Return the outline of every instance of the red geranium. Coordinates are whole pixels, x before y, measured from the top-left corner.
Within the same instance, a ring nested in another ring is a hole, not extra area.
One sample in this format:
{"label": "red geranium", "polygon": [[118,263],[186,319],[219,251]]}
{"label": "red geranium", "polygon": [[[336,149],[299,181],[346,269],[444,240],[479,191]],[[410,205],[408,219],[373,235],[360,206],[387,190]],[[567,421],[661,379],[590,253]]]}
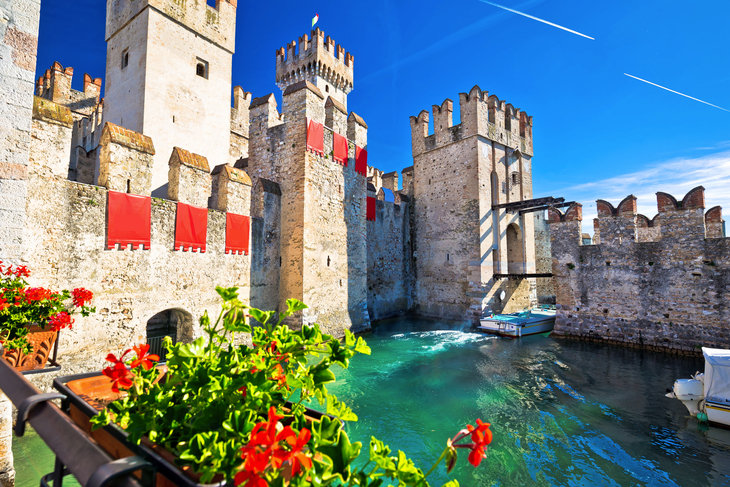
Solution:
{"label": "red geranium", "polygon": [[[450,471],[455,462],[456,456],[454,448],[466,448],[470,450],[468,461],[475,467],[479,466],[483,458],[486,458],[486,447],[492,442],[492,433],[489,429],[490,423],[483,423],[480,419],[476,419],[477,426],[468,425],[458,433],[453,439],[449,440],[448,445],[454,452],[452,458],[452,460],[447,468]],[[457,442],[467,437],[470,436],[473,443],[467,443],[457,444]]]}
{"label": "red geranium", "polygon": [[109,377],[112,381],[112,391],[119,394],[119,387],[127,389],[134,385],[130,377],[133,377],[132,373],[127,369],[124,358],[132,349],[127,349],[118,359],[114,354],[109,353],[106,360],[113,363],[113,366],[105,368],[102,372],[105,376]]}
{"label": "red geranium", "polygon": [[93,293],[85,288],[76,288],[71,292],[74,306],[78,308],[79,307],[83,307],[86,303],[90,302],[93,297]]}
{"label": "red geranium", "polygon": [[134,346],[133,349],[137,356],[137,358],[130,364],[131,368],[135,368],[141,365],[146,370],[150,370],[154,365],[153,361],[157,362],[160,360],[158,355],[154,354],[148,354],[150,346],[149,344]]}
{"label": "red geranium", "polygon": [[72,329],[72,324],[76,321],[71,318],[70,314],[66,312],[61,312],[49,318],[49,322],[52,331],[56,331],[57,332],[65,328]]}

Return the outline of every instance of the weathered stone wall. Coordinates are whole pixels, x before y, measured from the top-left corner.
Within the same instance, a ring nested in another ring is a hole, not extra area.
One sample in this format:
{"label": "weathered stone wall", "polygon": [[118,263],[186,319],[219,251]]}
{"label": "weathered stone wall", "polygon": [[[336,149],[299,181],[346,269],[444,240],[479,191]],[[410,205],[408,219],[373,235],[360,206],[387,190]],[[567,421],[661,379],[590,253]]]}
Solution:
{"label": "weathered stone wall", "polygon": [[0,230],[0,259],[7,264],[20,262],[22,250],[25,213],[26,181],[31,139],[31,117],[33,102],[33,89],[40,11],[40,0],[2,0],[0,4],[0,14],[4,18],[0,25],[0,81],[1,91],[5,94],[0,101],[0,117],[3,121],[0,125],[0,219],[2,223]]}
{"label": "weathered stone wall", "polygon": [[[494,273],[531,273],[535,267],[534,226],[531,216],[523,217],[494,208],[495,205],[532,198],[531,161],[532,152],[531,119],[475,86],[469,93],[460,94],[461,124],[453,126],[453,102],[447,99],[441,106],[433,105],[434,135],[428,135],[429,114],[424,111],[417,117],[411,117],[413,159],[413,189],[415,214],[416,302],[417,311],[424,315],[476,321],[486,306],[497,312],[509,312],[523,309],[537,303],[534,278],[516,281],[493,280]],[[404,184],[411,185],[410,171],[404,171]],[[504,300],[500,299],[502,289],[506,295]]]}
{"label": "weathered stone wall", "polygon": [[704,189],[700,187],[690,191],[681,202],[666,193],[657,193],[661,234],[657,241],[641,241],[638,237],[640,228],[636,211],[636,198],[629,196],[616,208],[601,199],[597,204],[602,243],[595,245],[582,245],[580,239],[581,214],[579,206],[572,207],[564,214],[552,209],[550,229],[558,310],[554,334],[606,340],[637,346],[671,350],[682,353],[699,353],[702,346],[730,348],[728,299],[730,294],[730,239],[711,237],[706,233],[704,205]]}
{"label": "weathered stone wall", "polygon": [[[552,273],[552,262],[550,232],[550,228],[543,212],[536,212],[534,216],[535,240],[535,257],[536,265],[535,272],[541,274],[548,273]],[[555,290],[552,278],[537,278],[536,283],[537,298],[540,304],[555,304]]]}
{"label": "weathered stone wall", "polygon": [[367,222],[368,271],[367,277],[368,295],[368,312],[372,320],[379,320],[411,311],[414,305],[413,294],[415,284],[412,254],[410,215],[409,203],[403,201],[399,204],[377,200],[376,205],[376,220]]}

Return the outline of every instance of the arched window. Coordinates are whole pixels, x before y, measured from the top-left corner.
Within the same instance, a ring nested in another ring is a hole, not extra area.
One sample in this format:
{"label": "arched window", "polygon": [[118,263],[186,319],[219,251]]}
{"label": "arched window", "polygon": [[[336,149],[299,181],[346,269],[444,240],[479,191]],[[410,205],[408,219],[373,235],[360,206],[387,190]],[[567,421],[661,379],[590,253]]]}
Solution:
{"label": "arched window", "polygon": [[209,75],[209,63],[199,58],[198,57],[196,64],[196,75],[206,79],[208,79]]}
{"label": "arched window", "polygon": [[149,353],[158,355],[161,362],[165,362],[167,350],[163,347],[164,338],[169,336],[173,344],[180,342],[188,342],[192,341],[192,334],[193,324],[192,315],[184,310],[176,309],[170,309],[159,312],[148,320],[146,328],[147,342],[150,346]]}

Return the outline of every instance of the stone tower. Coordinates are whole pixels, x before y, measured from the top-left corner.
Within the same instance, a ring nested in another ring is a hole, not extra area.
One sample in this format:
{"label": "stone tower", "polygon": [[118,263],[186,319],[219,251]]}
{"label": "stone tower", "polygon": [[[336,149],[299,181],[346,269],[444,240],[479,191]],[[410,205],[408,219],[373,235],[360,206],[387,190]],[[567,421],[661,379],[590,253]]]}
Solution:
{"label": "stone tower", "polygon": [[[369,327],[369,317],[367,309],[367,257],[365,208],[366,176],[355,171],[356,147],[367,150],[367,127],[362,118],[346,110],[347,94],[352,88],[353,58],[340,47],[335,50],[335,42],[318,29],[312,32],[314,41],[310,44],[306,35],[302,37],[300,51],[296,52],[296,41],[277,51],[277,83],[283,92],[283,106],[280,114],[273,94],[254,99],[250,104],[249,150],[248,173],[254,180],[259,178],[276,182],[281,187],[281,234],[280,309],[284,309],[286,298],[297,298],[309,305],[309,309],[291,320],[293,325],[316,322],[329,332],[336,333],[344,327],[356,331]],[[308,121],[323,125],[324,151],[320,153],[307,149]],[[340,163],[333,159],[333,140],[336,134],[346,137],[348,147],[347,160]]]}
{"label": "stone tower", "polygon": [[299,47],[297,52],[297,42],[294,41],[276,51],[276,84],[284,92],[288,86],[304,80],[309,81],[321,91],[325,97],[329,96],[347,108],[347,95],[353,88],[353,75],[354,57],[332,39],[318,28],[312,31],[312,40],[306,34],[299,38]]}
{"label": "stone tower", "polygon": [[107,50],[105,120],[151,137],[154,141],[156,151],[153,170],[153,195],[165,197],[169,160],[174,146],[191,152],[206,155],[212,167],[229,161],[232,58],[235,44],[236,0],[211,0],[107,0],[107,15],[106,32]]}
{"label": "stone tower", "polygon": [[534,279],[493,279],[494,274],[535,273],[534,221],[532,214],[509,213],[495,205],[532,199],[532,117],[475,86],[469,93],[460,93],[460,124],[452,125],[453,103],[450,99],[433,106],[434,134],[429,135],[429,113],[424,110],[416,117],[411,117],[416,234],[416,302],[420,314],[445,318],[477,320],[484,306],[496,312],[518,311],[537,303]]}

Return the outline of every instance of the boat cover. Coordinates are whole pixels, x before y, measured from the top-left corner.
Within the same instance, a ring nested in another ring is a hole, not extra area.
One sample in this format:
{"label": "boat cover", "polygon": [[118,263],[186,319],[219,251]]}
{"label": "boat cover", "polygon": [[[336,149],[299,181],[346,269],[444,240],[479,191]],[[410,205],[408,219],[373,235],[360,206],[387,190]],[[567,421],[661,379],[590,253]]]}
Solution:
{"label": "boat cover", "polygon": [[704,385],[706,398],[719,401],[730,401],[730,350],[718,349],[702,348],[705,359]]}

